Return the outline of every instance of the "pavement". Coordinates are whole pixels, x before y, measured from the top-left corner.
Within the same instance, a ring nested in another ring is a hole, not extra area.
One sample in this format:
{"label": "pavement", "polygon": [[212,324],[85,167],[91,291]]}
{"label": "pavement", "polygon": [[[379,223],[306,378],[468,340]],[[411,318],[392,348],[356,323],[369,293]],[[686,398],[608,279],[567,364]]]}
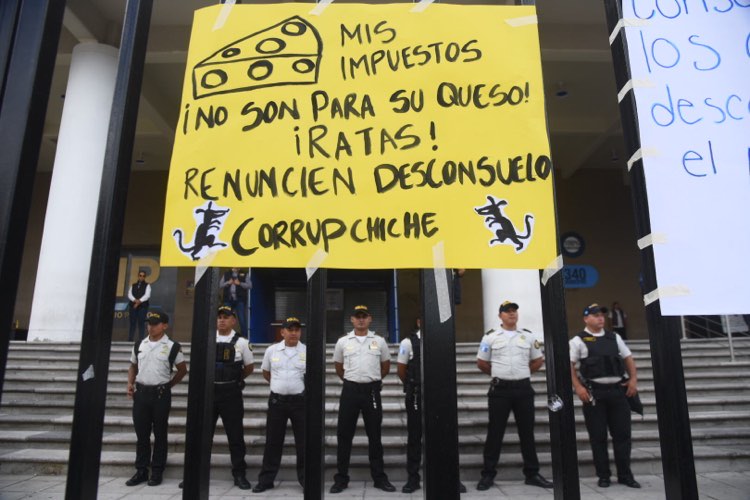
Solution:
{"label": "pavement", "polygon": [[[0,475],[0,500],[35,499],[64,499],[66,476],[22,475],[6,475]],[[642,489],[633,489],[614,483],[608,488],[597,488],[596,478],[582,478],[580,482],[581,498],[587,500],[648,500],[665,498],[663,478],[659,475],[643,475],[636,478],[642,484]],[[100,477],[98,493],[98,498],[104,500],[126,499],[137,500],[162,500],[182,498],[182,490],[178,489],[179,479],[166,478],[160,486],[150,487],[144,484],[133,487],[125,486],[126,477]],[[719,472],[698,474],[697,480],[700,498],[722,500],[747,500],[750,496],[750,471],[744,472]],[[236,488],[230,479],[210,481],[210,499],[271,498],[304,498],[300,487],[295,481],[279,481],[274,489],[256,494]],[[463,480],[469,490],[461,499],[474,499],[506,497],[516,500],[527,500],[553,497],[552,491],[525,485],[519,481],[496,481],[495,487],[483,492],[475,491],[476,483]],[[374,488],[370,481],[351,481],[348,489],[339,494],[329,494],[330,483],[326,485],[326,498],[341,500],[361,499],[366,500],[380,500],[400,498],[418,499],[423,497],[423,489],[409,495],[400,493],[401,483],[394,483],[398,488],[396,493],[386,493]]]}

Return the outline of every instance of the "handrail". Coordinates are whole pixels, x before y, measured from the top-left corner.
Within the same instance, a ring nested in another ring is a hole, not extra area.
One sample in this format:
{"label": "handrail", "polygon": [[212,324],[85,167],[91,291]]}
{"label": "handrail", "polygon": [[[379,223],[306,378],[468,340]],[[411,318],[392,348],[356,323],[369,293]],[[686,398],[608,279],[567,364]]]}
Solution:
{"label": "handrail", "polygon": [[721,316],[684,316],[681,318],[683,331],[683,338],[719,338],[726,337],[728,341],[731,361],[735,362],[735,354],[734,349],[733,336],[737,334],[750,334],[750,326],[745,320],[746,317],[736,315],[730,316],[725,315]]}

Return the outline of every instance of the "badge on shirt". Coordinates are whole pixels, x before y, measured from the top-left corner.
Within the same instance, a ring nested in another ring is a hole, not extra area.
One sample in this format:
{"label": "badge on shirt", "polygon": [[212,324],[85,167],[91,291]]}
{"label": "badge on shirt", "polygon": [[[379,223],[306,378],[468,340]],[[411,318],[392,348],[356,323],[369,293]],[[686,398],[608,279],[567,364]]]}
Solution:
{"label": "badge on shirt", "polygon": [[582,340],[586,342],[592,342],[596,340],[595,337],[591,336],[586,336],[588,337],[583,337]]}
{"label": "badge on shirt", "polygon": [[490,351],[490,346],[487,344],[483,342],[480,345],[480,351],[485,353]]}
{"label": "badge on shirt", "polygon": [[169,350],[169,346],[167,344],[163,344],[162,347],[161,354],[167,354]]}
{"label": "badge on shirt", "polygon": [[271,360],[273,362],[279,362],[280,360],[280,358],[278,357],[272,357]]}
{"label": "badge on shirt", "polygon": [[517,342],[518,346],[525,347],[528,345],[524,336],[521,336],[518,340]]}
{"label": "badge on shirt", "polygon": [[299,359],[302,361],[306,361],[306,353],[302,352],[298,354]]}
{"label": "badge on shirt", "polygon": [[379,350],[379,346],[377,341],[373,341],[370,346],[370,350]]}

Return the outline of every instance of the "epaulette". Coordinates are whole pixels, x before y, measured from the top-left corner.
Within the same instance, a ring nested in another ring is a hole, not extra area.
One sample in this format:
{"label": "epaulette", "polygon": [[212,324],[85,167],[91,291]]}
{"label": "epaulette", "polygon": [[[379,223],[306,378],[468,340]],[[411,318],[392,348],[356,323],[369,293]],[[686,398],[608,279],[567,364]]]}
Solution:
{"label": "epaulette", "polygon": [[495,329],[491,329],[493,328],[489,329],[485,334],[486,335],[488,335],[495,332]]}
{"label": "epaulette", "polygon": [[529,333],[533,333],[530,330],[523,328],[519,331],[521,331]]}

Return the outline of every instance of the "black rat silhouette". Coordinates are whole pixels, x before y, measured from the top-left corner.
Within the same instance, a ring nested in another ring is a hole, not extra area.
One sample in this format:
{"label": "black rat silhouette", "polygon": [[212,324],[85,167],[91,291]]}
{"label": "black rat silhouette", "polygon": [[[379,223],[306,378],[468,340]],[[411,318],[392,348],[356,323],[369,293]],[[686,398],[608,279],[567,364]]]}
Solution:
{"label": "black rat silhouette", "polygon": [[[201,207],[195,209],[194,214],[202,214],[202,221],[197,225],[192,247],[187,247],[183,246],[183,231],[177,228],[172,234],[183,254],[188,255],[194,260],[199,260],[202,256],[205,250],[215,247],[227,247],[227,244],[216,240],[223,224],[223,220],[231,209],[213,209],[210,200],[205,208]],[[208,234],[214,230],[217,234]]]}
{"label": "black rat silhouette", "polygon": [[[488,194],[487,199],[488,203],[483,206],[473,208],[478,215],[485,216],[485,225],[489,230],[494,232],[496,238],[490,240],[489,245],[500,244],[514,244],[516,253],[518,253],[524,250],[532,234],[534,215],[528,214],[524,217],[526,234],[519,234],[511,220],[504,214],[501,207],[508,205],[508,201],[500,199],[497,200],[492,196]],[[492,226],[500,226],[496,229]]]}

